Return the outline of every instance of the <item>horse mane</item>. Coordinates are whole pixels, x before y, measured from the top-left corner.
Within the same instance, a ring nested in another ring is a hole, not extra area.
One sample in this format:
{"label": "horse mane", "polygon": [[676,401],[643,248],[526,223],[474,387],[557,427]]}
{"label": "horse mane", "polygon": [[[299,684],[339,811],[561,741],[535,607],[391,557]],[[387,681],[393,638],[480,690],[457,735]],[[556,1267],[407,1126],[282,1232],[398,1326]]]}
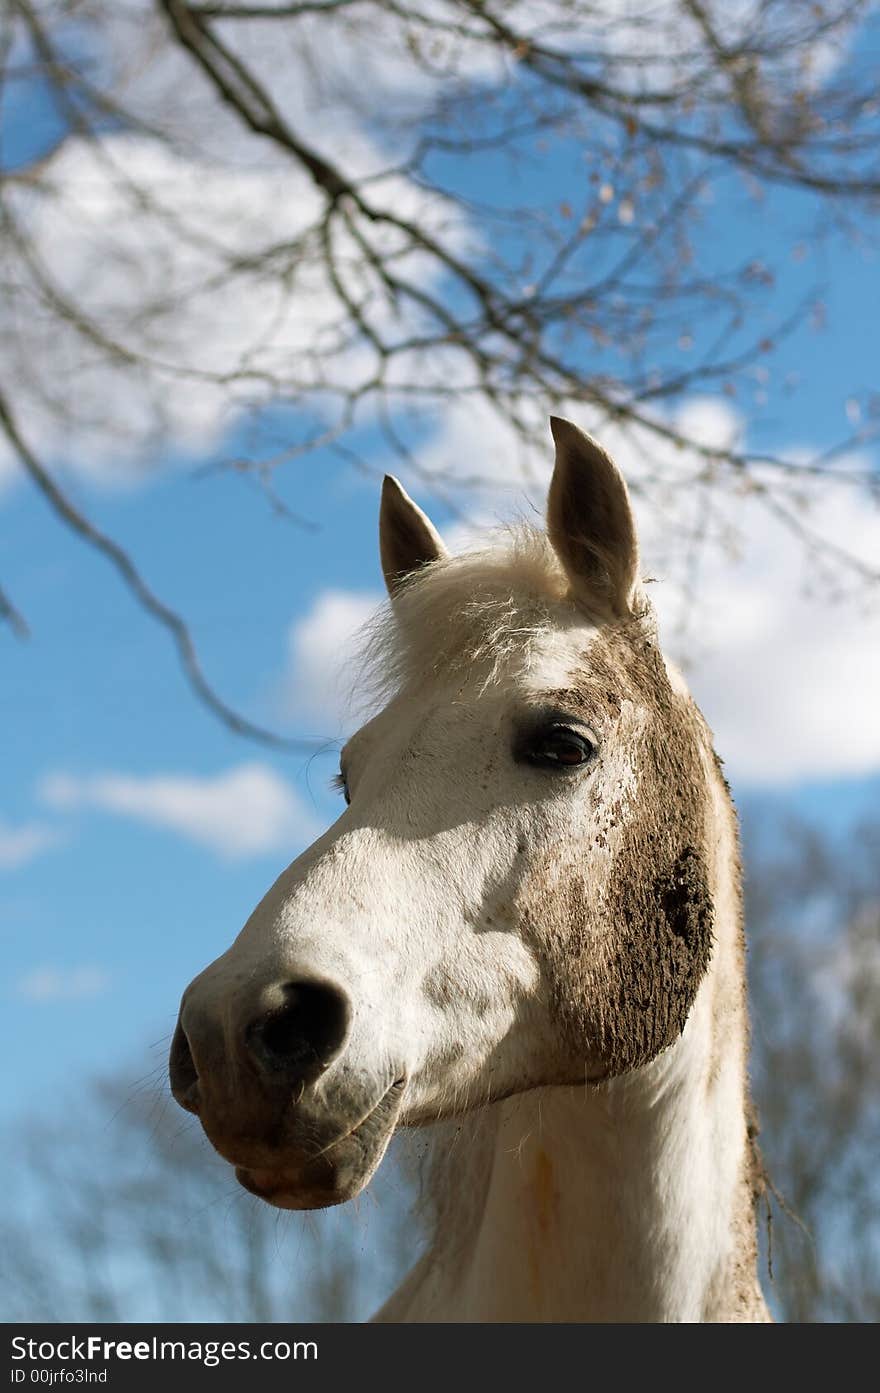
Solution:
{"label": "horse mane", "polygon": [[[614,620],[597,592],[594,612],[575,611],[566,576],[546,532],[522,520],[495,530],[480,549],[436,559],[403,579],[393,597],[362,630],[357,669],[357,691],[372,701],[387,701],[415,681],[465,674],[483,689],[510,675],[512,667],[527,671],[534,651],[548,635],[573,621],[603,623]],[[647,617],[648,605],[634,619],[639,625]]]}

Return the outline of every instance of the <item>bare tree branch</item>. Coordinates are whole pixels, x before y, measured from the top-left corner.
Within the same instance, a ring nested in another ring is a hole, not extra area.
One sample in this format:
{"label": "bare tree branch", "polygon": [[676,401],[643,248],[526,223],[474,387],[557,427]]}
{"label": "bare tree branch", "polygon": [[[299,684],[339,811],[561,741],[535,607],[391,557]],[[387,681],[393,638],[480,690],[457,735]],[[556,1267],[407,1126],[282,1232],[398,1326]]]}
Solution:
{"label": "bare tree branch", "polygon": [[[30,425],[32,452],[62,431],[75,465],[122,439],[129,460],[161,463],[163,448],[203,420],[212,460],[195,464],[199,477],[232,470],[259,491],[274,514],[310,527],[281,483],[321,451],[370,474],[365,432],[456,515],[493,486],[489,469],[421,463],[415,441],[444,414],[472,406],[509,447],[511,474],[530,485],[545,451],[545,415],[581,412],[587,425],[625,442],[644,468],[635,490],[662,509],[676,496],[682,570],[690,574],[718,500],[748,492],[813,555],[864,583],[876,583],[876,568],[825,534],[801,507],[828,482],[877,502],[877,469],[865,453],[880,431],[880,407],[867,380],[839,405],[854,429],[808,458],[751,446],[744,420],[780,344],[821,319],[822,282],[818,270],[794,292],[784,264],[766,265],[758,233],[717,256],[712,243],[722,206],[759,229],[758,202],[776,185],[796,190],[811,223],[791,252],[807,259],[814,229],[869,233],[859,213],[880,190],[877,92],[869,57],[846,49],[865,10],[852,0],[805,8],[785,0],[759,0],[746,11],[715,0],[670,0],[622,10],[610,0],[528,6],[477,0],[316,0],[277,5],[147,0],[124,7],[83,0],[74,44],[54,0],[14,0],[0,43],[0,83],[24,66],[45,79],[63,134],[0,182],[0,308],[6,405]],[[743,426],[707,441],[678,409],[695,394],[718,394]],[[283,406],[290,438],[264,444],[265,411]],[[250,450],[216,442],[247,419],[255,423]],[[570,168],[564,183],[551,171],[556,157]],[[56,352],[66,371],[45,370]]]}
{"label": "bare tree branch", "polygon": [[172,637],[186,678],[198,699],[233,732],[276,748],[294,751],[313,751],[319,742],[285,737],[248,720],[223,701],[205,677],[192,636],[184,620],[156,596],[122,547],[103,533],[76,508],[36,457],[22,437],[4,394],[0,389],[0,425],[26,473],[64,524],[90,546],[108,559],[138,602]]}
{"label": "bare tree branch", "polygon": [[0,586],[0,619],[8,623],[18,638],[28,638],[30,631],[24,618],[8,597]]}

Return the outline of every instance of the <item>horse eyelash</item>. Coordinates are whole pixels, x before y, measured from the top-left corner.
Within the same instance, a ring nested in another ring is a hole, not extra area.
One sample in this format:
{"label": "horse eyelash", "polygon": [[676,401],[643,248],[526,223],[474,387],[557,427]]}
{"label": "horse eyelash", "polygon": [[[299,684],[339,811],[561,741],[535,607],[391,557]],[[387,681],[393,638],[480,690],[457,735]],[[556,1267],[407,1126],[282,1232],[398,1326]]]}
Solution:
{"label": "horse eyelash", "polygon": [[330,786],[335,792],[344,793],[346,788],[346,781],[341,771],[330,778]]}

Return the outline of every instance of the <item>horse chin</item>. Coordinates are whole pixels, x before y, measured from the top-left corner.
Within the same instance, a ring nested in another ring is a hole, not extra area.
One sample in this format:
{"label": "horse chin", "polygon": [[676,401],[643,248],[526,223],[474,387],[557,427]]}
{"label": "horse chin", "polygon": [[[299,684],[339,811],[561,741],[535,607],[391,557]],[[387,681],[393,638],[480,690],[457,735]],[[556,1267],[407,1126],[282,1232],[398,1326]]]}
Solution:
{"label": "horse chin", "polygon": [[369,1114],[353,1128],[314,1156],[282,1155],[277,1166],[254,1168],[235,1166],[236,1179],[246,1190],[275,1207],[296,1210],[325,1208],[341,1204],[358,1195],[366,1186],[381,1162],[395,1129],[402,1106],[405,1080],[398,1080],[389,1088]]}
{"label": "horse chin", "polygon": [[237,1180],[250,1193],[277,1208],[291,1210],[310,1210],[327,1208],[341,1204],[353,1198],[364,1188],[375,1168],[361,1176],[352,1178],[344,1184],[326,1170],[317,1173],[308,1169],[296,1172],[253,1170],[237,1167],[235,1171]]}

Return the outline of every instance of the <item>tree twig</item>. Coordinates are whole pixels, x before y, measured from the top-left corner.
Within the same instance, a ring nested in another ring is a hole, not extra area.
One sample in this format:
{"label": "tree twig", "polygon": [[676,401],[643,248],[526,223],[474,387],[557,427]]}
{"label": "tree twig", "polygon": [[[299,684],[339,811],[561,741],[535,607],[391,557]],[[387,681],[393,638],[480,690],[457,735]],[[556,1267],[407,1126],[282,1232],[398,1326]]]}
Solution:
{"label": "tree twig", "polygon": [[180,615],[159,599],[144,579],[128,554],[120,545],[96,527],[70,500],[38,459],[22,436],[5,395],[0,388],[0,424],[26,473],[64,524],[111,563],[137,601],[171,636],[188,683],[199,700],[234,733],[276,748],[292,751],[312,751],[320,742],[284,736],[245,718],[222,699],[206,678],[189,627]]}
{"label": "tree twig", "polygon": [[27,638],[30,634],[29,626],[20,612],[8,597],[4,590],[0,586],[0,619],[7,623],[18,638]]}

